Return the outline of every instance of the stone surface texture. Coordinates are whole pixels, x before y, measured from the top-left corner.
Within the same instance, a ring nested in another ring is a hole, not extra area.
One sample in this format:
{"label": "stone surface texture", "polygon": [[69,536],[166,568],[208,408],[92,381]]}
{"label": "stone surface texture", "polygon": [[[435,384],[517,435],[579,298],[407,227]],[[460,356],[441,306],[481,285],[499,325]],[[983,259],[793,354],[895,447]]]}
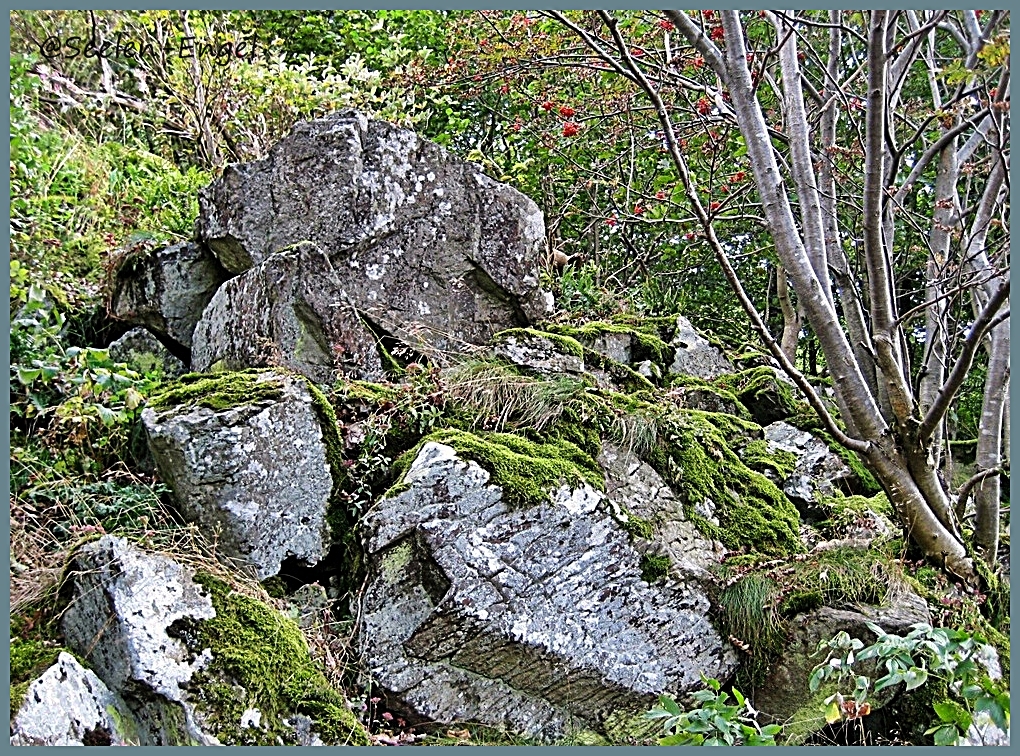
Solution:
{"label": "stone surface texture", "polygon": [[56,662],[29,686],[24,702],[12,720],[10,744],[16,746],[130,745],[130,730],[124,732],[126,705],[90,670],[86,669],[70,654],[61,651]]}
{"label": "stone surface texture", "polygon": [[142,374],[160,372],[167,378],[175,378],[189,371],[187,366],[173,354],[150,332],[144,328],[133,328],[107,347],[112,361],[125,363],[130,368]]}
{"label": "stone surface texture", "polygon": [[117,270],[110,301],[110,312],[115,318],[148,328],[180,346],[185,351],[191,347],[193,331],[206,306],[218,288],[229,275],[205,246],[192,242],[184,242],[163,249],[131,253]]}
{"label": "stone surface texture", "polygon": [[662,690],[683,694],[701,686],[700,673],[724,678],[734,670],[734,654],[708,621],[708,599],[696,589],[670,582],[650,586],[640,578],[639,556],[602,494],[587,487],[573,490],[564,486],[546,503],[523,509],[507,509],[499,487],[489,484],[489,474],[474,462],[461,460],[449,446],[428,442],[403,477],[408,489],[379,503],[366,519],[369,580],[364,598],[361,643],[373,676],[387,695],[387,705],[414,718],[438,722],[475,721],[550,740],[578,727],[598,727],[609,714],[644,712]]}
{"label": "stone surface texture", "polygon": [[669,372],[674,374],[687,375],[706,380],[710,380],[735,371],[733,366],[721,351],[698,333],[690,322],[682,316],[677,316],[677,331],[670,343],[677,351]]}
{"label": "stone surface texture", "polygon": [[187,686],[193,675],[208,661],[208,655],[192,658],[181,641],[168,635],[167,629],[180,618],[208,619],[215,615],[211,601],[192,580],[192,571],[160,555],[144,553],[121,538],[106,536],[77,550],[70,567],[74,594],[60,624],[69,647],[83,656],[107,687],[121,695],[139,724],[139,745],[216,745],[217,739],[203,732],[195,722],[192,707],[186,703]]}
{"label": "stone surface texture", "polygon": [[258,379],[279,382],[282,397],[219,411],[199,406],[184,406],[158,411],[147,407],[141,416],[149,438],[149,445],[161,477],[169,485],[184,516],[210,532],[218,532],[217,547],[223,555],[240,558],[253,566],[260,580],[278,573],[283,561],[291,557],[310,565],[319,561],[329,548],[329,528],[326,519],[333,482],[322,431],[310,391],[302,378],[269,371]]}

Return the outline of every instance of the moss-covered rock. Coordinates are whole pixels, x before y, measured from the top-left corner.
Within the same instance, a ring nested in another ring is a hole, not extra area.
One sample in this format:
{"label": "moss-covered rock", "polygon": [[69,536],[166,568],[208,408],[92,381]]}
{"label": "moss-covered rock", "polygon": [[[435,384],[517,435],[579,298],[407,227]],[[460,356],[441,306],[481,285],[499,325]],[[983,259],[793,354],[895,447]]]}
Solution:
{"label": "moss-covered rock", "polygon": [[163,410],[172,408],[205,407],[217,411],[255,404],[265,401],[279,400],[282,396],[281,373],[267,369],[249,369],[244,371],[216,373],[191,373],[181,376],[176,383],[151,397],[147,405],[154,410]]}
{"label": "moss-covered rock", "polygon": [[756,422],[763,426],[779,420],[783,420],[807,409],[807,405],[795,395],[796,390],[777,376],[775,370],[767,366],[760,366],[737,373],[721,376],[713,381],[714,385],[733,394],[748,411]]}
{"label": "moss-covered rock", "polygon": [[[296,715],[310,717],[312,730],[326,743],[333,745],[367,745],[367,734],[351,711],[343,695],[332,687],[310,658],[307,644],[297,625],[272,608],[248,596],[232,591],[225,582],[201,572],[195,579],[209,592],[216,615],[213,619],[180,621],[173,626],[174,632],[196,655],[206,648],[212,649],[211,661],[193,677],[189,689],[189,699],[206,726],[224,745],[276,745],[282,743],[297,743],[294,726],[286,721]],[[245,712],[259,711],[258,726],[242,727]]]}
{"label": "moss-covered rock", "polygon": [[492,475],[492,482],[502,488],[505,501],[512,507],[526,507],[550,500],[552,493],[565,484],[576,487],[586,484],[597,490],[604,490],[604,478],[595,460],[570,441],[555,438],[541,444],[510,433],[476,433],[454,429],[446,429],[425,436],[419,445],[404,455],[398,462],[398,469],[406,469],[426,442],[434,442],[451,446],[463,458],[473,460]]}

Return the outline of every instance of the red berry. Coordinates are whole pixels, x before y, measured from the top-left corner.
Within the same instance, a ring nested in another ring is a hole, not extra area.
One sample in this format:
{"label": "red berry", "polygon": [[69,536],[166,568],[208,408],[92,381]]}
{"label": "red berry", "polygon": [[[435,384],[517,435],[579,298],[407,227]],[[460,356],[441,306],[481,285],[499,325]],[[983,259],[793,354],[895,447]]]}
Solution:
{"label": "red berry", "polygon": [[570,137],[575,136],[579,132],[579,128],[577,124],[569,121],[564,124],[562,133],[564,137]]}
{"label": "red berry", "polygon": [[713,212],[718,210],[721,206],[721,203],[717,201],[712,201],[709,206],[709,210]]}
{"label": "red berry", "polygon": [[662,190],[660,190],[656,192],[655,197],[657,200],[662,200],[666,199],[666,192]]}
{"label": "red berry", "polygon": [[658,24],[660,28],[666,31],[673,31],[675,28],[674,24],[668,20],[660,20]]}
{"label": "red berry", "polygon": [[724,39],[725,34],[724,30],[722,26],[716,26],[711,30],[710,35],[711,39],[718,41]]}
{"label": "red berry", "polygon": [[567,105],[559,107],[559,114],[565,118],[569,118],[575,114],[575,110],[571,107]]}
{"label": "red berry", "polygon": [[746,175],[744,171],[739,171],[734,174],[731,180],[735,183],[743,181],[745,179]]}
{"label": "red berry", "polygon": [[500,86],[499,92],[502,94],[507,94],[509,91],[509,87],[506,83]]}
{"label": "red berry", "polygon": [[554,103],[550,101],[546,101],[542,103],[541,107],[547,112],[552,110],[554,106]]}
{"label": "red berry", "polygon": [[720,192],[724,194],[725,194],[729,193],[730,189],[729,185],[724,184],[720,186]]}
{"label": "red berry", "polygon": [[696,104],[696,108],[700,114],[705,115],[710,114],[712,107],[712,103],[707,97],[703,97],[698,100]]}
{"label": "red berry", "polygon": [[687,240],[693,240],[695,237],[695,233],[693,232],[687,232],[683,237]]}
{"label": "red berry", "polygon": [[696,69],[702,68],[704,64],[704,60],[702,56],[697,56],[691,59],[690,64],[692,66]]}
{"label": "red berry", "polygon": [[631,55],[634,57],[639,57],[644,55],[644,51],[642,49],[638,48],[633,48],[631,51]]}
{"label": "red berry", "polygon": [[614,217],[611,217],[606,219],[606,224],[612,227],[613,226],[617,225],[618,220]]}
{"label": "red berry", "polygon": [[640,215],[644,213],[645,208],[644,208],[638,204],[637,203],[634,207],[634,211],[633,211],[635,215]]}

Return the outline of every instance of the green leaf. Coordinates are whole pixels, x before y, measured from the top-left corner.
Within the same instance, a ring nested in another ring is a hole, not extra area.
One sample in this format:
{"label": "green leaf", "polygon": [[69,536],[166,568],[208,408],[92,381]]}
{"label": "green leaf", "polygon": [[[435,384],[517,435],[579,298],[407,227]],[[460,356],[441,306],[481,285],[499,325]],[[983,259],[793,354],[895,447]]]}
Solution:
{"label": "green leaf", "polygon": [[825,718],[827,723],[830,724],[840,721],[841,717],[840,708],[836,701],[832,701],[825,710]]}
{"label": "green leaf", "polygon": [[955,745],[959,738],[959,734],[954,726],[946,725],[935,730],[933,739],[936,746],[946,746]]}
{"label": "green leaf", "polygon": [[907,671],[905,675],[906,691],[914,690],[922,685],[927,681],[928,673],[926,669],[916,667]]}
{"label": "green leaf", "polygon": [[1005,732],[1008,726],[1008,720],[1003,708],[998,701],[993,698],[987,697],[982,697],[977,700],[975,706],[977,712],[986,712],[999,729]]}

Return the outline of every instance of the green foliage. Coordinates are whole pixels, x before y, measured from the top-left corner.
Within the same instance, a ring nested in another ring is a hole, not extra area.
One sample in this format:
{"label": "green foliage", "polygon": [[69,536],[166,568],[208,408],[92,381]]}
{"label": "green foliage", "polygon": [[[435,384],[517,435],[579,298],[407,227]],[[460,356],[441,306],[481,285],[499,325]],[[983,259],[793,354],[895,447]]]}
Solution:
{"label": "green foliage", "polygon": [[32,285],[26,295],[26,300],[11,324],[11,423],[16,431],[38,433],[51,449],[75,448],[85,472],[105,469],[120,461],[130,461],[135,443],[136,421],[146,397],[159,383],[162,377],[159,373],[142,375],[110,359],[108,350],[89,347],[66,346],[64,333],[66,320],[39,289]]}
{"label": "green foliage", "polygon": [[[193,700],[214,733],[226,745],[272,745],[294,739],[293,730],[283,723],[283,718],[294,713],[311,717],[315,731],[326,741],[342,744],[368,745],[367,735],[352,713],[343,695],[333,688],[311,660],[305,639],[295,623],[261,602],[231,590],[227,584],[207,574],[199,573],[195,578],[209,593],[217,616],[209,620],[179,620],[171,629],[195,653],[212,648],[212,660],[192,678]],[[246,708],[256,708],[263,714],[262,727],[242,729],[238,725]],[[245,692],[243,699],[235,685],[239,685]]]}
{"label": "green foliage", "polygon": [[[845,694],[839,690],[826,700],[826,718],[831,722],[837,721],[849,710],[856,716],[866,702],[869,690],[878,691],[903,684],[906,692],[930,683],[933,678],[942,684],[949,697],[933,704],[938,720],[924,734],[933,736],[936,745],[955,745],[962,741],[978,712],[984,712],[1003,732],[1009,727],[1009,692],[1002,683],[991,680],[985,663],[995,652],[982,638],[961,630],[934,627],[917,622],[905,637],[888,633],[871,622],[868,626],[877,640],[866,648],[860,639],[850,638],[843,630],[833,638],[819,644],[818,653],[826,652],[826,659],[814,668],[809,681],[810,690],[816,691],[824,681],[832,679],[841,685],[852,679],[854,683],[853,694]],[[854,664],[874,658],[887,672],[876,680],[855,672]],[[852,696],[853,706],[846,706],[844,699]]]}
{"label": "green foliage", "polygon": [[664,555],[646,554],[642,554],[640,561],[640,566],[641,576],[644,581],[649,583],[653,583],[667,576],[671,563],[669,557]]}
{"label": "green foliage", "polygon": [[718,746],[776,746],[775,737],[783,730],[780,725],[772,724],[761,727],[757,721],[757,714],[737,688],[731,689],[734,702],[730,702],[730,694],[722,690],[719,681],[702,675],[702,679],[708,687],[692,694],[692,698],[701,705],[686,712],[668,695],[659,695],[659,705],[648,712],[646,718],[653,721],[660,722],[664,736],[658,740],[660,746],[689,745]]}

